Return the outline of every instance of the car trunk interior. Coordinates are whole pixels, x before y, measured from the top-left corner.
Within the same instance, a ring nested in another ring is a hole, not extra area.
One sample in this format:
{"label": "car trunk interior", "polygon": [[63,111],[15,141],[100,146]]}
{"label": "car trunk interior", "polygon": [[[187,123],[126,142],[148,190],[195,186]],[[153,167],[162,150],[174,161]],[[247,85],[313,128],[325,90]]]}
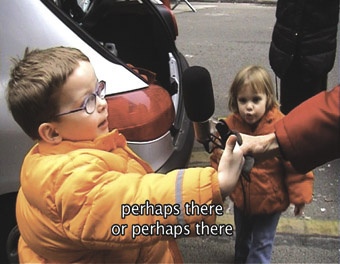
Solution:
{"label": "car trunk interior", "polygon": [[168,53],[173,49],[172,44],[174,40],[169,39],[169,35],[165,29],[163,24],[159,22],[159,19],[154,12],[150,11],[150,7],[137,1],[121,1],[103,0],[92,6],[87,14],[82,20],[81,26],[95,39],[105,44],[114,44],[118,53],[117,57],[126,63],[129,63],[135,66],[150,70],[156,73],[160,85],[170,91],[169,57]]}

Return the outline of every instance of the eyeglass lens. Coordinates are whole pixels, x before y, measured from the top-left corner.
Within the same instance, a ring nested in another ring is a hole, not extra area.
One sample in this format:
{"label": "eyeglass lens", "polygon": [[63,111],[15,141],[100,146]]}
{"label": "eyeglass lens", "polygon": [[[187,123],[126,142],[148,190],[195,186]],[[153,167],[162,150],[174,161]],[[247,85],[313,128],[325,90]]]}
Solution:
{"label": "eyeglass lens", "polygon": [[104,99],[106,92],[106,84],[104,81],[100,81],[97,85],[98,85],[96,90],[95,94],[90,95],[85,103],[85,109],[88,114],[92,114],[94,112],[96,105],[96,96],[101,97],[99,98]]}
{"label": "eyeglass lens", "polygon": [[96,95],[93,94],[91,95],[87,98],[87,100],[85,104],[85,109],[88,114],[92,114],[94,112],[96,105]]}

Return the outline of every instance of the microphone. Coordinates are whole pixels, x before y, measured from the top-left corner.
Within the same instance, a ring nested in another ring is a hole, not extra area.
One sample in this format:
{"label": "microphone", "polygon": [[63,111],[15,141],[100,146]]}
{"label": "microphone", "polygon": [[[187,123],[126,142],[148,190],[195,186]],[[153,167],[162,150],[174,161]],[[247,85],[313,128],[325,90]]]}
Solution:
{"label": "microphone", "polygon": [[215,110],[214,97],[211,78],[208,70],[202,67],[198,66],[193,66],[188,68],[184,71],[182,79],[184,104],[186,112],[188,117],[193,123],[195,135],[196,140],[202,144],[207,152],[209,152],[209,142],[211,142],[210,123],[209,119],[213,115]]}
{"label": "microphone", "polygon": [[[204,68],[200,66],[193,66],[188,68],[184,71],[182,79],[184,104],[186,112],[188,117],[193,123],[196,140],[202,144],[207,152],[211,154],[212,150],[209,146],[210,141],[217,147],[224,149],[228,137],[232,134],[236,135],[238,144],[242,145],[242,139],[240,135],[237,131],[230,130],[225,122],[221,119],[216,125],[216,130],[220,133],[221,139],[217,138],[210,130],[214,129],[210,127],[210,119],[213,115],[215,110],[214,97],[210,73]],[[250,156],[245,156],[245,162],[242,170],[242,174],[248,182],[250,181],[249,174],[254,164],[254,158]]]}

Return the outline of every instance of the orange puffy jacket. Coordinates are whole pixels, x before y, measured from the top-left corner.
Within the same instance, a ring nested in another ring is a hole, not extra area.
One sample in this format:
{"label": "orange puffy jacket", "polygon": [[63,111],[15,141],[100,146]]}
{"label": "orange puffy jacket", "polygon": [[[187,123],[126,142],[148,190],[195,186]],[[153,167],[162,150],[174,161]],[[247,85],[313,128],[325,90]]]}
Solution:
{"label": "orange puffy jacket", "polygon": [[[172,171],[165,175],[153,173],[151,167],[134,154],[128,147],[124,136],[115,131],[91,141],[76,142],[64,141],[57,145],[52,145],[42,142],[34,146],[25,158],[21,174],[21,187],[18,194],[16,211],[18,224],[21,235],[18,247],[20,262],[41,263],[73,262],[88,263],[147,262],[158,263],[181,262],[182,260],[176,243],[172,236],[152,235],[140,235],[133,238],[131,234],[132,225],[136,225],[149,227],[158,220],[161,225],[190,224],[203,220],[208,224],[215,223],[215,216],[188,216],[182,211],[180,215],[173,214],[166,218],[154,215],[128,215],[123,220],[121,210],[122,204],[138,205],[145,204],[147,199],[152,205],[177,204],[182,206],[193,199],[198,204],[222,204],[216,172],[213,168],[197,168]],[[125,234],[115,236],[111,234],[112,224],[126,225]]]}
{"label": "orange puffy jacket", "polygon": [[[298,174],[289,162],[281,160],[276,157],[258,164],[251,170],[250,176],[251,182],[248,182],[241,176],[235,189],[230,197],[238,208],[249,214],[269,214],[275,212],[281,212],[286,210],[290,203],[297,204],[304,204],[312,201],[314,176],[312,172],[305,174]],[[252,131],[250,127],[242,120],[239,114],[235,114],[228,116],[225,120],[230,129],[243,133],[256,136],[263,135],[274,132],[274,123],[285,116],[275,107],[267,112],[258,125],[255,131]],[[211,165],[217,169],[219,156],[218,150],[215,150],[210,157]]]}

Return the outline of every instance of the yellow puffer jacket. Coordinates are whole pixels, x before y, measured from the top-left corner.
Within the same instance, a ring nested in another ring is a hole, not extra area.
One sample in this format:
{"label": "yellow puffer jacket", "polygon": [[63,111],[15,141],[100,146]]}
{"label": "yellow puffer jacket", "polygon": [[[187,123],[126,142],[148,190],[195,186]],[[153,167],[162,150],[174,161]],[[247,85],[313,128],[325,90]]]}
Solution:
{"label": "yellow puffer jacket", "polygon": [[[18,247],[20,262],[41,263],[54,262],[108,263],[127,262],[161,263],[181,262],[182,260],[175,240],[169,236],[147,236],[141,235],[131,238],[131,226],[135,224],[151,226],[158,220],[161,225],[184,223],[191,224],[204,220],[208,224],[213,224],[216,216],[188,216],[182,211],[180,215],[172,215],[166,218],[154,215],[130,215],[122,219],[121,210],[122,204],[145,204],[147,200],[152,204],[179,204],[183,207],[185,203],[195,199],[196,204],[222,204],[216,172],[213,168],[196,168],[173,171],[165,175],[153,173],[151,167],[134,154],[127,146],[125,137],[115,131],[91,141],[75,142],[64,141],[58,145],[52,145],[42,142],[34,146],[24,160],[21,175],[21,187],[18,194],[16,211],[18,224],[21,235]],[[113,224],[128,225],[124,235],[115,236],[110,233]]]}
{"label": "yellow puffer jacket", "polygon": [[[289,162],[277,158],[273,158],[255,165],[252,169],[250,175],[251,183],[248,182],[241,176],[235,188],[230,197],[237,207],[246,213],[251,215],[264,214],[270,214],[276,212],[282,212],[286,210],[290,203],[295,204],[306,204],[312,201],[314,177],[313,173],[301,174],[297,173]],[[230,129],[243,133],[255,136],[268,134],[274,132],[274,123],[283,118],[283,114],[275,107],[265,114],[254,131],[244,122],[239,114],[233,114],[224,119]],[[218,164],[218,150],[215,150],[210,157],[211,165],[217,169]]]}

